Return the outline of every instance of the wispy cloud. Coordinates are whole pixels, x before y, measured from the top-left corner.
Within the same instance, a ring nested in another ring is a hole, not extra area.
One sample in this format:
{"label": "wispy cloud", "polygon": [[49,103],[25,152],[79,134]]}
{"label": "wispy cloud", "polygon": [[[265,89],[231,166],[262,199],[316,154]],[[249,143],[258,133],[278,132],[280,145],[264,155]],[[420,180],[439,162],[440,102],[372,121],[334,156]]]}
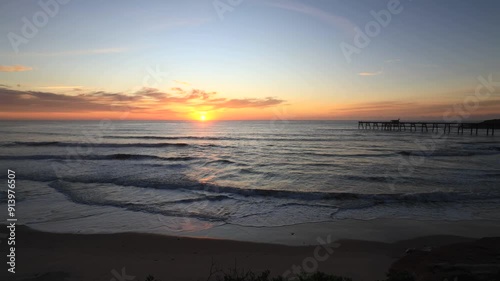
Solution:
{"label": "wispy cloud", "polygon": [[[129,50],[128,48],[120,47],[113,48],[90,49],[70,50],[65,51],[47,52],[24,52],[19,54],[19,56],[24,56],[45,57],[69,56],[95,55],[110,54],[121,53],[125,52]],[[2,54],[2,56],[10,56],[13,54]]]}
{"label": "wispy cloud", "polygon": [[379,102],[362,103],[348,106],[343,108],[337,109],[338,112],[348,112],[363,113],[373,111],[384,111],[389,109],[392,110],[412,108],[418,105],[414,102],[389,101],[383,101]]}
{"label": "wispy cloud", "polygon": [[185,81],[174,80],[174,82],[182,85],[190,86],[190,83]]}
{"label": "wispy cloud", "polygon": [[59,86],[41,86],[36,88],[43,89],[53,89],[58,90],[58,89],[62,90],[69,89],[79,89],[83,87],[81,86],[61,86],[57,85]]}
{"label": "wispy cloud", "polygon": [[264,99],[232,99],[228,100],[224,99],[220,99],[216,101],[211,101],[204,104],[205,106],[211,106],[215,109],[228,108],[262,108],[274,106],[284,103],[284,100],[277,99],[272,97],[268,97]]}
{"label": "wispy cloud", "polygon": [[430,63],[419,63],[414,65],[417,67],[424,68],[430,68],[432,69],[439,68],[439,65]]}
{"label": "wispy cloud", "polygon": [[376,72],[361,72],[357,74],[360,76],[377,76],[383,74],[383,71],[378,71]]}
{"label": "wispy cloud", "polygon": [[180,27],[198,26],[206,23],[211,21],[211,19],[209,18],[186,18],[182,19],[178,18],[180,19],[170,19],[164,22],[156,23],[152,25],[151,25],[150,29],[153,30],[162,30]]}
{"label": "wispy cloud", "polygon": [[[460,103],[440,101],[433,102],[429,101],[416,102],[396,101],[389,101],[372,102],[347,105],[337,109],[332,113],[339,117],[367,118],[371,118],[375,119],[379,118],[388,119],[400,118],[431,119],[439,119],[443,118],[443,114],[455,108],[455,105]],[[478,102],[478,110],[472,115],[477,116],[493,116],[497,115],[500,108],[500,98]]]}
{"label": "wispy cloud", "polygon": [[384,61],[384,64],[393,63],[401,62],[401,59],[391,59]]}
{"label": "wispy cloud", "polygon": [[282,0],[265,0],[263,4],[274,7],[288,10],[304,14],[310,16],[335,27],[350,35],[353,35],[356,27],[356,25],[347,19],[343,17],[329,13],[313,6],[304,4],[296,1]]}
{"label": "wispy cloud", "polygon": [[386,60],[382,65],[380,70],[379,71],[371,72],[359,72],[358,75],[361,76],[377,76],[381,75],[385,73],[386,66],[390,64],[397,63],[401,61],[400,59],[392,59],[390,60]]}
{"label": "wispy cloud", "polygon": [[6,65],[0,65],[0,72],[21,72],[33,70],[33,68],[28,66],[18,65],[10,65],[12,66]]}

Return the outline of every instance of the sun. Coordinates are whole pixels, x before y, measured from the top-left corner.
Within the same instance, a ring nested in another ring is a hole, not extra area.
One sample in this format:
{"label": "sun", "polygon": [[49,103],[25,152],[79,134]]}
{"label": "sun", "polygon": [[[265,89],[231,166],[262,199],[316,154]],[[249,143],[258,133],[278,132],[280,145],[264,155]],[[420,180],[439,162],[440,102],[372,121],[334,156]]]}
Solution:
{"label": "sun", "polygon": [[203,122],[212,120],[212,117],[210,113],[205,111],[195,111],[192,116],[192,120],[200,122]]}

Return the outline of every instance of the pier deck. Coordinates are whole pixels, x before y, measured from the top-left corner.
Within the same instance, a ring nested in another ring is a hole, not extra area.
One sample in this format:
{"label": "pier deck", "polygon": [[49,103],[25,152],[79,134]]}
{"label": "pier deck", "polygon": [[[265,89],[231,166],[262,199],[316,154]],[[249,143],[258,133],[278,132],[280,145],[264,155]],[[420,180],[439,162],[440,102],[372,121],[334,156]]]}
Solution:
{"label": "pier deck", "polygon": [[470,130],[470,134],[478,135],[480,130],[485,131],[487,135],[494,135],[496,128],[500,127],[499,125],[494,122],[489,123],[487,122],[465,122],[461,123],[455,122],[407,122],[395,120],[390,121],[358,121],[358,129],[369,130],[403,131],[409,130],[411,132],[415,132],[419,131],[424,132],[439,132],[440,130],[444,133],[449,133],[453,130],[457,132],[457,134],[464,134],[464,132]]}

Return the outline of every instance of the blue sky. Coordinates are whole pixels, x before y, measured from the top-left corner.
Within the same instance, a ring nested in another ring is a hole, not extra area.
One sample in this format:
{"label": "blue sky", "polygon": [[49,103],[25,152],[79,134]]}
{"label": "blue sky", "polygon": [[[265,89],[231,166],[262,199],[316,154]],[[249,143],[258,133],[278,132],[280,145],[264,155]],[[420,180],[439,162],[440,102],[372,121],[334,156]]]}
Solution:
{"label": "blue sky", "polygon": [[[19,44],[19,52],[15,52],[8,37],[9,32],[22,36],[23,18],[33,21],[33,15],[42,10],[37,1],[9,1],[0,3],[0,66],[4,66],[0,74],[0,84],[26,91],[49,91],[57,94],[74,95],[70,90],[119,92],[129,96],[147,85],[168,94],[174,86],[186,90],[201,89],[228,99],[262,99],[272,97],[283,101],[282,106],[290,107],[298,118],[336,118],[339,110],[367,103],[422,103],[422,107],[438,102],[445,106],[449,103],[459,102],[477,86],[477,76],[496,75],[500,81],[500,2],[491,0],[469,1],[400,0],[401,13],[393,15],[388,25],[358,54],[353,55],[349,64],[340,47],[342,41],[352,45],[355,28],[364,29],[367,23],[374,20],[370,12],[386,9],[390,0],[326,1],[244,0],[219,17],[212,1],[88,1],[74,0],[58,5],[59,10],[27,43]],[[161,79],[146,83],[151,69],[161,71]],[[12,66],[25,66],[27,71],[12,71]]]}

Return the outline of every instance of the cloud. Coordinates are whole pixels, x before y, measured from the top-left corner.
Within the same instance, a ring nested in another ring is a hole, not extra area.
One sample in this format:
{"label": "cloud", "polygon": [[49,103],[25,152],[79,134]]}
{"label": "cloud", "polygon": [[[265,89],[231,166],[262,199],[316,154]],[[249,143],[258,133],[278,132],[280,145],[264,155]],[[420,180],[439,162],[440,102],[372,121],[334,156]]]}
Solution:
{"label": "cloud", "polygon": [[60,86],[56,85],[58,86],[41,86],[36,88],[43,89],[58,89],[62,90],[69,89],[80,89],[83,87],[81,86]]}
{"label": "cloud", "polygon": [[188,82],[176,80],[173,81],[176,82],[176,83],[188,86],[190,86],[190,83]]}
{"label": "cloud", "polygon": [[422,68],[426,68],[435,69],[440,67],[439,65],[430,63],[417,63],[415,64],[414,65],[414,66]]}
{"label": "cloud", "polygon": [[[0,105],[0,111],[5,112],[80,112],[103,111],[111,111],[113,104],[96,101],[84,95],[73,96],[61,94],[57,94],[48,92],[28,91],[23,91],[0,88],[0,98],[2,102]],[[120,108],[125,109],[126,105],[116,105]]]}
{"label": "cloud", "polygon": [[375,72],[359,72],[358,75],[361,76],[376,76],[384,74],[386,66],[392,64],[397,63],[401,61],[400,59],[391,59],[383,62],[383,63],[380,70]]}
{"label": "cloud", "polygon": [[208,100],[210,99],[218,93],[214,92],[208,92],[201,90],[196,89],[192,90],[190,95],[189,96],[190,99],[197,99]]}
{"label": "cloud", "polygon": [[220,109],[251,108],[261,108],[268,107],[280,104],[285,101],[270,97],[262,99],[229,99],[221,97],[216,97],[218,93],[196,89],[186,92],[181,90],[174,93],[166,93],[154,88],[145,88],[130,94],[116,92],[94,91],[95,92],[69,91],[73,94],[67,94],[37,91],[23,91],[0,87],[0,99],[2,102],[0,105],[0,111],[7,112],[103,112],[120,111],[143,112],[147,113],[156,112],[174,112],[172,107],[209,108],[213,110]]}
{"label": "cloud", "polygon": [[[31,52],[21,53],[20,56],[24,56],[45,57],[69,56],[94,55],[111,54],[127,52],[129,50],[128,48],[118,47],[112,48],[89,49],[73,50],[62,51],[52,52]],[[2,54],[2,57],[6,55],[10,56],[13,54]]]}
{"label": "cloud", "polygon": [[[350,105],[336,109],[334,113],[337,116],[361,118],[379,118],[392,119],[400,117],[406,119],[410,118],[433,119],[442,119],[444,114],[449,114],[452,116],[459,115],[466,110],[460,111],[463,106],[460,100],[454,102],[437,101],[435,102],[425,102],[386,101],[362,103]],[[493,116],[497,115],[500,109],[500,99],[495,98],[490,99],[478,102],[476,110],[468,112],[469,117],[488,116]]]}
{"label": "cloud", "polygon": [[270,97],[263,99],[232,99],[228,100],[224,99],[220,99],[203,104],[206,106],[211,106],[215,109],[228,108],[261,108],[275,106],[281,104],[285,102],[284,100],[277,99]]}
{"label": "cloud", "polygon": [[34,68],[26,66],[20,65],[10,65],[12,66],[6,65],[0,65],[0,72],[20,72],[29,71],[33,69]]}
{"label": "cloud", "polygon": [[327,12],[318,8],[298,2],[286,0],[266,0],[263,4],[270,6],[287,10],[293,11],[307,15],[320,20],[341,30],[347,34],[354,35],[355,31],[356,25],[347,19]]}
{"label": "cloud", "polygon": [[[209,18],[187,18],[183,19],[168,19],[167,22],[161,23],[157,23],[150,25],[150,29],[153,30],[162,30],[180,27],[199,26],[211,21],[211,19]],[[162,20],[161,18],[159,21]]]}
{"label": "cloud", "polygon": [[398,109],[416,107],[417,105],[416,103],[412,102],[387,101],[386,101],[379,102],[362,103],[348,106],[344,108],[337,109],[336,111],[339,112],[360,113],[364,113],[372,111],[379,111],[394,110]]}
{"label": "cloud", "polygon": [[2,102],[0,105],[0,111],[5,112],[81,112],[104,111],[138,109],[141,107],[130,106],[118,96],[114,96],[113,98],[99,99],[99,94],[95,93],[72,96],[72,95],[57,94],[48,92],[28,91],[23,91],[0,88],[0,99]]}
{"label": "cloud", "polygon": [[361,72],[357,74],[360,76],[377,76],[383,74],[383,71],[378,71],[376,72]]}
{"label": "cloud", "polygon": [[398,62],[401,62],[401,59],[390,59],[383,62],[386,64],[394,63]]}

